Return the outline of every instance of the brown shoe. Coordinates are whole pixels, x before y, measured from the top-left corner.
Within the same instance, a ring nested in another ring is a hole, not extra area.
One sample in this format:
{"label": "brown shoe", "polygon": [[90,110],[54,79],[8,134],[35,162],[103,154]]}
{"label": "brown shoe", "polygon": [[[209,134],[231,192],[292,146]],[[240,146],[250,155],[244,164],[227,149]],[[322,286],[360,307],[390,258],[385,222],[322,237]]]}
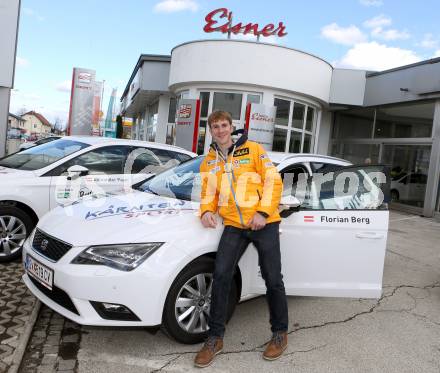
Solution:
{"label": "brown shoe", "polygon": [[263,358],[267,360],[275,360],[279,358],[287,347],[287,332],[274,332],[271,340],[267,346],[263,354]]}
{"label": "brown shoe", "polygon": [[219,337],[209,336],[202,348],[197,354],[194,361],[194,365],[197,367],[202,368],[209,366],[213,361],[216,355],[222,351],[223,347],[223,339]]}

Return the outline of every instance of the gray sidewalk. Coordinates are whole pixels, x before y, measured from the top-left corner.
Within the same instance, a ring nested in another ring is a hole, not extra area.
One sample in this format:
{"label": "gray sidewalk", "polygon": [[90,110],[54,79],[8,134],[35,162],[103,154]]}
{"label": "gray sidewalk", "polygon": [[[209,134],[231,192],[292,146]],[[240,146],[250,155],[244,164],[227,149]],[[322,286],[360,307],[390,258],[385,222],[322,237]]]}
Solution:
{"label": "gray sidewalk", "polygon": [[[289,297],[289,345],[285,354],[277,361],[267,362],[260,357],[269,336],[267,305],[262,297],[240,304],[227,328],[224,351],[206,371],[213,372],[343,372],[440,372],[440,222],[392,211],[384,277],[384,294],[379,300],[302,297]],[[190,346],[181,345],[169,339],[160,332],[155,335],[148,334],[145,330],[81,327],[80,332],[79,346],[75,346],[76,355],[68,358],[75,361],[75,371],[82,373],[101,372],[105,373],[158,372],[202,372],[193,366],[193,359],[200,345]],[[58,351],[46,349],[46,361],[52,361],[53,370],[63,368],[59,364],[65,364],[64,358]],[[23,373],[32,365],[26,358],[22,365]],[[38,356],[41,362],[45,355],[41,351]],[[60,336],[67,335],[64,329]]]}
{"label": "gray sidewalk", "polygon": [[31,294],[21,280],[22,272],[22,265],[20,261],[14,261],[16,262],[0,264],[0,372],[16,372],[18,368],[34,323],[38,313],[39,303]]}

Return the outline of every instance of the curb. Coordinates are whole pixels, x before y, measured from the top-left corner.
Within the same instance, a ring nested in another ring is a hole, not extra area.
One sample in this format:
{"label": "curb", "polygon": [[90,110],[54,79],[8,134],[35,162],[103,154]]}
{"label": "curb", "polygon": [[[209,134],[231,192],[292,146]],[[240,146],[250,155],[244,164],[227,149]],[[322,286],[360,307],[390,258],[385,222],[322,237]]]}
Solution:
{"label": "curb", "polygon": [[12,359],[12,363],[8,369],[8,373],[17,373],[24,355],[27,345],[33,330],[35,324],[38,317],[39,311],[41,307],[41,302],[37,299],[33,310],[30,316],[23,334],[20,339],[20,341],[13,355]]}

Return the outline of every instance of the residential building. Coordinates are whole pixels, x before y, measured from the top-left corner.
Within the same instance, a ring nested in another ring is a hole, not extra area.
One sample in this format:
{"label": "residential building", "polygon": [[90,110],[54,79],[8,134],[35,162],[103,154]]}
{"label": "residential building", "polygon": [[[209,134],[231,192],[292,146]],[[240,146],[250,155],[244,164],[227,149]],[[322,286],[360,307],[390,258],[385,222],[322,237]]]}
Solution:
{"label": "residential building", "polygon": [[34,111],[30,111],[22,115],[22,117],[25,121],[24,130],[25,128],[25,136],[30,140],[35,140],[40,138],[49,136],[51,132],[52,127],[49,121],[41,114]]}

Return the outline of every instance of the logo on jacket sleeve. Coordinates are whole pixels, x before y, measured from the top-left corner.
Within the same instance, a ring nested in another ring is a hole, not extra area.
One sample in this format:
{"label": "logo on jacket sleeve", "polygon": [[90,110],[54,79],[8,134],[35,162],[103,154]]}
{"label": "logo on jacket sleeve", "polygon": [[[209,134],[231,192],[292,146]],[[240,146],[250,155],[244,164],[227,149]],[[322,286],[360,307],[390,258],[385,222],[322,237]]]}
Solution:
{"label": "logo on jacket sleeve", "polygon": [[249,148],[241,148],[243,149],[238,149],[234,151],[233,156],[233,157],[237,157],[245,155],[248,155],[249,153]]}

